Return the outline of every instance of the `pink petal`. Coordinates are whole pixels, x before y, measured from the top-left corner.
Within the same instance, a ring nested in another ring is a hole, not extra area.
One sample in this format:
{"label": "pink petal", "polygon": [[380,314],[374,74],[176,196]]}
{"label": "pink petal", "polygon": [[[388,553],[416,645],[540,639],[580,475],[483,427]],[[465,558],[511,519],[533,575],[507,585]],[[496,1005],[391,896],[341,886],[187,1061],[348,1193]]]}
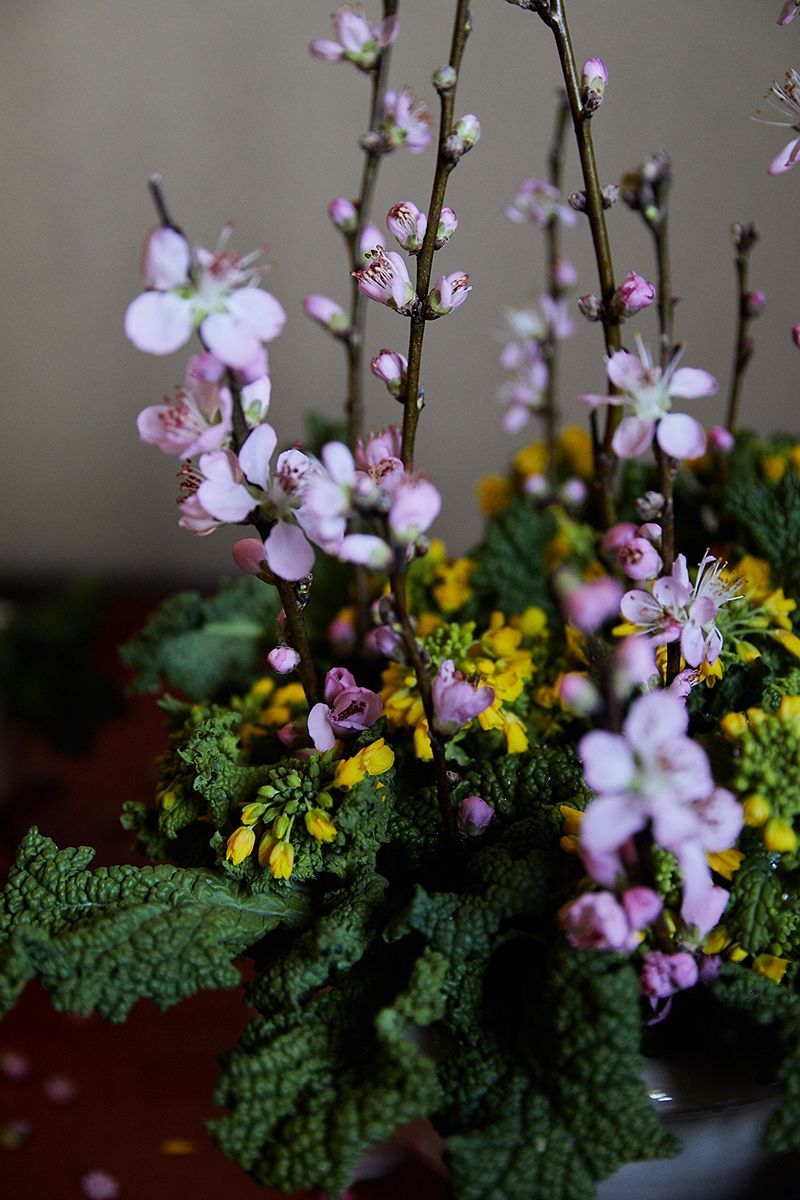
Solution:
{"label": "pink petal", "polygon": [[587,808],[581,823],[579,851],[587,869],[594,879],[609,886],[613,885],[620,868],[617,852],[633,835],[643,828],[647,820],[647,813],[643,806],[627,796],[607,796],[592,802]]}
{"label": "pink petal", "polygon": [[366,43],[371,40],[371,32],[367,20],[358,13],[343,7],[337,12],[335,24],[336,32],[343,49],[347,52],[358,54]]}
{"label": "pink petal", "polygon": [[201,323],[201,336],[211,352],[229,367],[242,370],[252,361],[258,351],[260,343],[257,337],[249,328],[226,312],[209,314]]}
{"label": "pink petal", "polygon": [[399,33],[399,20],[397,16],[389,16],[383,20],[378,28],[378,44],[380,48],[385,48],[394,43]]}
{"label": "pink petal", "polygon": [[343,55],[343,50],[339,43],[331,39],[321,38],[312,41],[309,46],[309,50],[312,56],[322,61],[332,62],[336,62],[342,59]]}
{"label": "pink petal", "polygon": [[671,397],[683,399],[692,399],[701,398],[713,395],[718,391],[719,385],[717,379],[707,371],[695,368],[680,368],[674,372],[669,384],[669,393]]}
{"label": "pink petal", "polygon": [[160,226],[155,228],[149,233],[142,256],[142,272],[145,284],[149,288],[164,290],[185,285],[188,281],[191,264],[191,250],[184,236],[175,229]]}
{"label": "pink petal", "polygon": [[795,166],[798,160],[796,153],[800,144],[800,139],[792,139],[772,161],[768,168],[768,174],[774,176],[785,172]]}
{"label": "pink petal", "polygon": [[308,715],[307,723],[309,735],[318,751],[324,752],[333,748],[336,740],[329,716],[330,710],[328,705],[320,702],[314,705]]}
{"label": "pink petal", "polygon": [[321,457],[325,467],[336,484],[348,485],[353,482],[355,473],[355,465],[352,454],[346,445],[340,442],[330,442],[323,447]]}
{"label": "pink petal", "polygon": [[277,436],[273,428],[268,424],[261,424],[250,434],[244,443],[239,454],[239,463],[244,475],[250,483],[265,491],[269,477],[269,463],[277,442]]}
{"label": "pink petal", "polygon": [[[665,691],[653,691],[639,698],[632,705],[623,727],[626,735],[637,751],[644,752],[683,736],[688,726],[688,715],[685,707],[675,696]],[[676,750],[676,754],[683,752],[681,747]]]}
{"label": "pink petal", "polygon": [[338,548],[338,556],[341,561],[362,564],[373,570],[380,571],[386,569],[393,563],[394,555],[389,546],[381,539],[375,535],[361,534],[350,534],[343,538]]}
{"label": "pink petal", "polygon": [[578,395],[579,400],[588,406],[595,407],[608,404],[619,405],[626,402],[624,397],[615,395],[596,394],[592,393],[587,393]]}
{"label": "pink petal", "polygon": [[311,572],[314,562],[314,552],[299,527],[280,521],[272,529],[264,544],[265,556],[270,569],[281,578],[292,581],[303,579]]}
{"label": "pink petal", "polygon": [[652,441],[656,423],[651,419],[638,418],[633,416],[624,417],[615,433],[612,442],[613,451],[621,458],[626,459],[634,458],[648,448]]}
{"label": "pink petal", "polygon": [[194,325],[190,301],[169,292],[152,291],[141,294],[129,306],[126,313],[124,326],[127,337],[140,351],[157,355],[168,355],[184,345],[191,335]]}
{"label": "pink petal", "polygon": [[665,452],[676,459],[696,459],[704,454],[706,447],[706,439],[703,427],[697,420],[686,414],[678,413],[669,413],[658,422],[656,437],[658,443]]}
{"label": "pink petal", "polygon": [[606,367],[608,378],[613,385],[624,391],[630,392],[635,390],[642,382],[643,368],[642,363],[639,357],[629,352],[622,350],[614,353],[606,360]]}
{"label": "pink petal", "polygon": [[234,561],[239,568],[247,573],[257,576],[264,562],[264,547],[262,541],[257,538],[245,538],[236,542],[232,548],[232,554]]}
{"label": "pink petal", "polygon": [[269,342],[281,334],[286,321],[286,313],[279,301],[269,293],[257,287],[246,287],[233,292],[226,301],[226,310],[262,342]]}
{"label": "pink petal", "polygon": [[585,781],[592,790],[603,793],[615,792],[625,788],[633,777],[635,771],[633,758],[630,749],[622,737],[600,730],[594,730],[582,737],[578,749],[583,764]]}
{"label": "pink petal", "polygon": [[208,478],[199,487],[196,494],[199,501],[205,511],[218,521],[236,523],[244,520],[258,503],[242,484],[236,484],[231,481],[221,482]]}
{"label": "pink petal", "polygon": [[661,607],[648,592],[640,589],[633,589],[623,595],[620,604],[620,610],[625,619],[636,625],[649,626],[657,620],[661,613]]}
{"label": "pink petal", "polygon": [[705,637],[700,627],[692,622],[688,622],[682,631],[680,639],[681,652],[687,664],[693,667],[699,667],[705,656]]}

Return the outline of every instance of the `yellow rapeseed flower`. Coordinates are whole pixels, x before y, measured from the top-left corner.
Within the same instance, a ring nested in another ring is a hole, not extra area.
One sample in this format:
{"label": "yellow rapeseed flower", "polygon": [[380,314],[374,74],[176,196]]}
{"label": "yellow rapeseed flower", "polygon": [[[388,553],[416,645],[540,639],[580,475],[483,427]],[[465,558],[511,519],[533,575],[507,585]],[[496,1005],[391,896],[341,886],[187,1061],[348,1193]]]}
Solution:
{"label": "yellow rapeseed flower", "polygon": [[753,965],[753,969],[757,972],[768,977],[776,983],[780,983],[790,963],[791,959],[765,954],[759,954],[754,960]]}
{"label": "yellow rapeseed flower", "polygon": [[321,809],[315,808],[305,813],[305,824],[309,834],[319,842],[332,842],[337,836],[338,831],[328,815]]}
{"label": "yellow rapeseed flower", "polygon": [[504,476],[493,474],[488,474],[479,479],[477,486],[477,495],[479,507],[482,513],[488,518],[494,517],[506,507],[511,498],[511,485],[508,479]]}
{"label": "yellow rapeseed flower", "polygon": [[730,939],[724,926],[718,926],[707,935],[703,948],[703,952],[708,955],[719,954],[729,943]]}
{"label": "yellow rapeseed flower", "polygon": [[771,805],[764,797],[756,793],[752,793],[744,799],[743,806],[745,823],[749,826],[756,828],[764,825],[771,815]]}
{"label": "yellow rapeseed flower", "polygon": [[547,470],[548,464],[548,454],[546,445],[540,441],[536,441],[519,450],[515,456],[513,462],[514,468],[521,476],[525,477],[544,474]]}
{"label": "yellow rapeseed flower", "polygon": [[770,455],[761,460],[761,466],[762,472],[766,480],[771,483],[776,484],[780,482],[785,474],[787,469],[787,463],[786,459],[779,455]]}
{"label": "yellow rapeseed flower", "polygon": [[772,630],[772,635],[773,639],[781,644],[783,648],[796,657],[800,658],[800,638],[792,632],[782,629]]}
{"label": "yellow rapeseed flower", "polygon": [[721,852],[712,852],[707,854],[707,861],[710,868],[727,880],[731,880],[733,875],[739,868],[745,857],[742,852],[734,848]]}
{"label": "yellow rapeseed flower", "polygon": [[728,741],[734,741],[739,739],[747,732],[748,726],[746,716],[741,712],[729,712],[722,717],[720,721],[720,727],[724,735]]}
{"label": "yellow rapeseed flower", "polygon": [[372,776],[384,774],[393,766],[395,757],[393,748],[381,738],[360,750],[350,758],[341,761],[337,766],[332,786],[343,789],[348,789],[360,782],[368,775]]}
{"label": "yellow rapeseed flower", "polygon": [[255,845],[255,835],[253,829],[246,826],[240,826],[229,837],[226,849],[226,859],[237,865],[251,854]]}
{"label": "yellow rapeseed flower", "polygon": [[774,852],[792,852],[797,849],[798,839],[790,821],[773,816],[767,823],[764,829],[764,843],[767,849]]}
{"label": "yellow rapeseed flower", "polygon": [[781,700],[777,713],[778,720],[783,724],[788,724],[797,725],[800,721],[800,696],[794,695],[784,695]]}
{"label": "yellow rapeseed flower", "polygon": [[291,843],[284,841],[277,841],[271,850],[268,859],[269,874],[276,879],[288,879],[293,871],[295,852]]}
{"label": "yellow rapeseed flower", "polygon": [[442,564],[436,568],[436,575],[440,581],[433,589],[433,596],[440,609],[447,614],[458,611],[473,595],[469,582],[474,565],[470,558],[458,558],[451,564]]}
{"label": "yellow rapeseed flower", "polygon": [[546,612],[540,606],[528,606],[517,619],[519,626],[525,638],[534,638],[545,632],[547,628],[548,620]]}
{"label": "yellow rapeseed flower", "polygon": [[785,596],[782,587],[770,592],[763,601],[761,606],[770,618],[774,624],[778,625],[782,630],[792,630],[792,622],[787,615],[797,608],[797,601]]}
{"label": "yellow rapeseed flower", "polygon": [[590,434],[585,428],[577,426],[566,426],[558,438],[558,444],[568,461],[571,470],[580,476],[591,477],[594,471],[594,459],[592,442]]}

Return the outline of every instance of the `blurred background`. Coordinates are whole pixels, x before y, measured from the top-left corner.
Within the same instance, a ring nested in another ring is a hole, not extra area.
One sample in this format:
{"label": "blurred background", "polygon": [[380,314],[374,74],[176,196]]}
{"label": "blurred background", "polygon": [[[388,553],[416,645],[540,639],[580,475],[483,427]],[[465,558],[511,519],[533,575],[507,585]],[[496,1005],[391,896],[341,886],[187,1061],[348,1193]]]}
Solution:
{"label": "blurred background", "polygon": [[[137,442],[135,417],[182,380],[185,355],[149,358],[128,345],[121,327],[126,306],[139,290],[138,254],[154,217],[145,185],[149,173],[160,170],[172,212],[194,242],[213,247],[225,220],[235,219],[234,248],[243,253],[266,241],[275,267],[266,282],[290,315],[284,336],[271,346],[272,420],[285,443],[299,436],[307,407],[339,413],[343,394],[343,350],[301,313],[302,297],[318,291],[347,302],[349,284],[344,249],[325,212],[330,198],[355,194],[362,164],[356,137],[366,129],[370,82],[349,65],[314,62],[306,50],[312,37],[330,36],[333,0],[214,0],[4,0],[0,13],[3,271],[3,433],[0,444],[5,517],[0,558],[0,588],[87,573],[125,584],[203,585],[230,571],[231,529],[202,540],[177,528],[175,460]],[[763,234],[752,260],[751,285],[767,291],[767,310],[755,328],[758,351],[745,387],[744,422],[766,431],[793,423],[800,358],[789,331],[800,318],[792,224],[800,178],[768,178],[765,168],[789,135],[750,120],[770,82],[795,61],[800,25],[777,28],[778,0],[669,0],[571,0],[570,15],[578,60],[602,55],[611,73],[606,102],[593,123],[601,173],[610,183],[654,150],[667,149],[674,159],[673,222],[678,335],[688,345],[684,362],[716,373],[721,395],[693,409],[708,424],[721,419],[733,352],[735,301],[729,224],[753,219]],[[444,510],[437,529],[458,552],[478,534],[475,477],[502,469],[513,451],[536,435],[534,427],[511,439],[499,428],[497,334],[503,307],[541,289],[544,244],[538,230],[510,224],[502,211],[522,177],[544,174],[559,70],[550,35],[539,19],[500,0],[473,0],[474,30],[466,51],[456,110],[479,115],[483,139],[452,176],[447,199],[461,217],[457,235],[440,256],[441,270],[468,270],[475,288],[466,306],[428,330],[423,370],[428,402],[420,427],[417,458],[444,492]],[[409,85],[436,109],[430,72],[448,58],[452,0],[403,0],[390,82]],[[575,394],[605,389],[600,330],[581,321],[561,374],[563,410],[580,419]],[[373,219],[379,222],[396,199],[427,205],[434,159],[399,150],[382,167]],[[608,214],[617,277],[634,268],[653,279],[650,239],[638,218],[619,205]],[[393,312],[371,305],[366,347],[406,349],[407,325]],[[579,293],[597,287],[587,227],[565,232],[565,252],[579,267]],[[367,381],[369,423],[397,420],[399,410],[376,379]],[[565,175],[566,191],[580,186],[577,156],[570,146]],[[652,338],[654,316],[648,312],[625,328]]]}

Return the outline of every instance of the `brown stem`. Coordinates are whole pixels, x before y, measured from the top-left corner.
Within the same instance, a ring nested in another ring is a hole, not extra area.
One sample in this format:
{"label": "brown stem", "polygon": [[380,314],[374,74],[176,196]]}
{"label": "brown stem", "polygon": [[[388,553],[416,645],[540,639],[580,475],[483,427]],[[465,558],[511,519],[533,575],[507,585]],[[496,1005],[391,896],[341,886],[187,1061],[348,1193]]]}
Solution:
{"label": "brown stem", "polygon": [[742,388],[745,372],[752,354],[752,344],[749,335],[749,328],[752,317],[749,306],[749,288],[748,283],[749,251],[740,248],[736,254],[735,263],[737,277],[738,311],[736,341],[733,369],[726,421],[726,427],[732,433],[736,432]]}
{"label": "brown stem", "polygon": [[446,841],[452,847],[457,845],[457,828],[455,812],[453,806],[443,743],[435,729],[435,714],[433,702],[431,680],[412,626],[407,604],[405,581],[405,568],[393,574],[390,580],[395,598],[397,615],[407,656],[414,671],[428,726],[428,733],[433,755],[438,805]]}
{"label": "brown stem", "polygon": [[[606,352],[610,355],[622,348],[619,327],[611,317],[611,304],[616,287],[603,203],[602,191],[592,139],[590,115],[583,108],[578,72],[563,0],[550,0],[549,9],[541,14],[553,33],[561,66],[581,164],[586,200],[585,209],[589,222],[598,270],[603,309],[603,327]],[[607,411],[606,424],[602,444],[598,445],[595,466],[597,496],[602,524],[608,526],[615,521],[615,505],[613,493],[614,478],[617,459],[612,447],[613,437],[622,416],[622,406],[609,405]]]}
{"label": "brown stem", "polygon": [[[548,368],[548,373],[543,414],[545,423],[545,439],[547,448],[548,474],[551,490],[556,486],[556,443],[558,418],[557,403],[557,381],[558,345],[551,331],[542,344],[543,356]],[[570,109],[566,94],[561,92],[557,106],[554,129],[548,157],[548,180],[560,192],[562,184],[564,141]],[[549,217],[545,231],[547,263],[547,291],[554,302],[560,299],[562,291],[558,278],[560,246],[560,223],[556,212]]]}
{"label": "brown stem", "polygon": [[[413,469],[415,435],[421,409],[420,384],[421,358],[426,320],[425,310],[430,284],[437,232],[449,176],[456,163],[447,151],[446,142],[452,130],[456,85],[440,89],[440,113],[439,148],[427,218],[427,229],[417,261],[416,290],[417,301],[411,314],[406,388],[404,406],[402,440],[402,458],[407,470]],[[457,0],[457,5],[449,64],[458,75],[466,41],[472,27],[468,0]]]}
{"label": "brown stem", "polygon": [[[366,301],[359,289],[357,279],[351,278],[350,324],[347,336],[344,340],[347,360],[346,418],[348,443],[352,450],[363,433],[364,423],[363,381],[364,335],[366,319]],[[347,238],[351,272],[360,269],[359,250],[363,230],[368,220],[373,199],[382,152],[379,146],[375,148],[370,139],[365,149],[359,195],[355,203],[358,214],[357,227]],[[382,52],[372,76],[372,90],[369,123],[369,131],[376,134],[382,108],[392,47],[386,47]],[[395,15],[398,8],[398,0],[383,0],[383,19]]]}

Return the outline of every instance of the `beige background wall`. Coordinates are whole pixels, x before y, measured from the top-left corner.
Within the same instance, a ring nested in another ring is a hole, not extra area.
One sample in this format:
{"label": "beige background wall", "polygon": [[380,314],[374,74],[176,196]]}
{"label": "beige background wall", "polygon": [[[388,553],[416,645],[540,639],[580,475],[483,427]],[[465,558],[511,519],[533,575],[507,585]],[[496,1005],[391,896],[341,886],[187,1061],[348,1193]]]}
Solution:
{"label": "beige background wall", "polygon": [[[228,570],[231,531],[200,540],[176,527],[174,460],[136,441],[135,415],[180,382],[184,358],[149,359],[128,345],[121,330],[125,306],[138,290],[137,255],[152,216],[144,184],[150,171],[161,170],[172,209],[196,241],[212,246],[225,219],[237,221],[236,246],[243,252],[266,240],[276,267],[268,282],[290,313],[286,334],[272,347],[273,420],[283,438],[299,435],[301,411],[313,404],[335,413],[342,393],[341,350],[301,315],[302,296],[318,290],[346,300],[348,282],[343,254],[324,210],[331,196],[353,194],[361,166],[355,138],[365,127],[370,83],[348,66],[313,62],[305,49],[312,36],[328,36],[332,0],[4,0],[0,9],[0,98],[2,102],[2,430],[0,458],[4,515],[0,567],[7,578],[91,570],[136,578],[165,575],[189,585]],[[674,158],[675,284],[682,297],[678,330],[688,343],[686,364],[707,367],[728,382],[734,308],[728,225],[753,218],[765,234],[754,258],[753,283],[768,291],[768,308],[757,329],[760,382],[747,385],[747,417],[762,428],[796,424],[800,357],[787,332],[800,317],[794,228],[800,173],[770,180],[764,171],[786,134],[749,121],[770,81],[796,61],[800,26],[777,28],[778,0],[572,0],[569,6],[578,56],[603,55],[611,73],[607,102],[594,123],[601,169],[609,182],[654,149],[667,148]],[[462,223],[441,267],[469,270],[475,289],[466,308],[429,329],[424,374],[429,401],[421,426],[419,460],[443,489],[445,506],[439,529],[459,549],[478,531],[471,482],[479,471],[498,470],[526,436],[509,439],[499,430],[495,331],[502,306],[539,283],[542,258],[538,233],[508,224],[502,210],[520,177],[543,172],[558,70],[549,35],[539,20],[498,0],[474,0],[475,31],[465,57],[457,108],[479,114],[484,138],[453,176],[449,197]],[[391,77],[434,102],[430,71],[447,57],[453,0],[400,0],[401,30]],[[434,158],[397,153],[384,163],[376,216],[399,198],[426,204]],[[578,390],[600,390],[603,377],[598,329],[582,324],[562,376],[566,408]],[[619,207],[609,215],[617,270],[651,272],[648,242],[638,220]],[[367,346],[405,346],[403,319],[372,305]],[[585,292],[595,286],[587,229],[566,235]],[[393,420],[398,412],[376,381],[368,380],[369,416],[375,424]],[[721,397],[694,409],[709,424],[723,414]],[[570,189],[580,183],[573,151],[566,171]],[[650,316],[626,328],[653,334]]]}

